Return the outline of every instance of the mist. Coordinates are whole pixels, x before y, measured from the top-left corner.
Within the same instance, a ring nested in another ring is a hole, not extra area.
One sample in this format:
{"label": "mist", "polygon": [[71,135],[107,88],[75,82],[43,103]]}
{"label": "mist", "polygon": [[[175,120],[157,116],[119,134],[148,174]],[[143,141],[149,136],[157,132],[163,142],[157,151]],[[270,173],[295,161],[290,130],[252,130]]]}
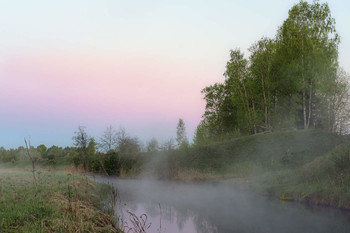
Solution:
{"label": "mist", "polygon": [[116,211],[122,222],[130,224],[127,209],[138,216],[146,214],[147,220],[151,225],[147,232],[164,232],[168,233],[183,232],[191,233],[246,232],[328,232],[348,232],[350,228],[349,218],[339,210],[294,204],[265,196],[259,195],[247,189],[229,186],[224,184],[206,183],[191,184],[150,180],[145,179],[137,180],[100,177],[94,178],[99,182],[108,183],[118,190],[120,200],[116,207]]}

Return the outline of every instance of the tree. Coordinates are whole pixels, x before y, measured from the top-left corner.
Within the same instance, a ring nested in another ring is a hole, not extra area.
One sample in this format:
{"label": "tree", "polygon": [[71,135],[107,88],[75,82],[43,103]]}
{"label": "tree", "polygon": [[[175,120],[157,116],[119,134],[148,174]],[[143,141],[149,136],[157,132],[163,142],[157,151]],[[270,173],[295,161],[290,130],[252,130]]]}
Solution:
{"label": "tree", "polygon": [[154,152],[159,150],[159,145],[158,141],[154,138],[152,138],[147,144],[146,148],[147,152]]}
{"label": "tree", "polygon": [[[350,105],[349,82],[350,76],[343,69],[339,69],[337,73],[337,77],[336,81],[331,89],[331,93],[329,95],[327,107],[326,112],[327,119],[327,123],[328,129],[332,132],[341,134],[345,134],[349,133],[350,117],[350,108],[349,103]],[[322,117],[320,111],[320,115],[318,118]]]}
{"label": "tree", "polygon": [[28,156],[31,162],[32,166],[33,183],[35,187],[35,188],[37,192],[37,182],[35,174],[36,168],[35,170],[35,165],[37,160],[37,156],[33,155],[32,150],[33,147],[31,145],[30,140],[29,138],[28,143],[26,138],[24,138],[24,142],[25,142],[27,156]]}
{"label": "tree", "polygon": [[62,148],[61,148],[57,146],[54,145],[52,146],[47,150],[46,157],[47,159],[54,163],[54,162],[56,158],[62,156],[63,153]]}
{"label": "tree", "polygon": [[125,129],[121,127],[117,133],[117,142],[118,146],[117,147],[117,151],[121,153],[128,154],[136,153],[140,152],[141,149],[138,138],[136,137],[132,137],[128,136]]}
{"label": "tree", "polygon": [[47,153],[47,147],[43,144],[42,144],[38,146],[37,147],[36,149],[42,158],[45,158]]}
{"label": "tree", "polygon": [[77,148],[77,150],[81,157],[83,157],[83,162],[84,170],[87,171],[88,171],[89,156],[88,149],[89,138],[85,130],[85,127],[81,126],[79,126],[77,132],[76,130],[75,135],[73,138],[74,144]]}
{"label": "tree", "polygon": [[94,138],[92,136],[89,140],[88,147],[87,146],[87,151],[89,155],[90,156],[91,156],[95,155],[96,151],[96,149],[97,143],[96,143]]}
{"label": "tree", "polygon": [[225,84],[219,83],[215,83],[215,84],[204,88],[201,92],[204,96],[206,103],[205,112],[202,117],[205,124],[211,135],[212,136],[218,136],[229,132],[233,130],[238,125],[237,118],[237,106],[233,101],[232,92],[229,87]]}
{"label": "tree", "polygon": [[15,157],[14,156],[10,156],[9,151],[7,151],[4,147],[0,147],[0,161],[5,162],[9,162],[13,159],[15,159]]}
{"label": "tree", "polygon": [[322,4],[315,0],[313,4],[301,1],[292,7],[287,18],[279,30],[277,37],[279,41],[279,57],[282,62],[280,71],[287,80],[289,80],[298,96],[301,107],[300,121],[304,129],[308,129],[311,123],[317,121],[314,117],[315,108],[320,107],[323,101],[322,98],[323,94],[318,94],[333,85],[338,63],[337,64],[339,38],[335,29],[335,21],[331,16],[330,9],[326,3]]}
{"label": "tree", "polygon": [[106,130],[104,131],[103,135],[99,139],[98,147],[102,149],[105,152],[107,152],[114,149],[118,146],[118,137],[117,133],[112,126],[108,126]]}
{"label": "tree", "polygon": [[225,84],[226,88],[230,93],[231,102],[235,105],[237,123],[238,127],[244,131],[252,133],[257,133],[257,121],[256,123],[257,116],[256,103],[254,98],[253,91],[254,83],[249,68],[249,64],[248,60],[244,58],[244,54],[238,49],[230,50],[230,59],[226,65],[226,70],[224,74],[225,78]]}
{"label": "tree", "polygon": [[262,121],[263,125],[257,125],[265,130],[271,130],[272,121],[271,117],[273,113],[271,113],[273,110],[273,104],[275,101],[277,96],[274,87],[274,81],[273,70],[275,62],[277,45],[276,41],[268,38],[263,37],[249,48],[250,54],[250,69],[254,82],[255,87],[254,92],[257,101],[258,107],[261,111],[263,116],[262,120],[258,120],[258,124]]}
{"label": "tree", "polygon": [[212,136],[209,128],[206,122],[205,121],[201,121],[199,125],[197,126],[193,140],[193,144],[196,145],[201,145],[206,144],[211,141],[213,137]]}
{"label": "tree", "polygon": [[166,141],[163,143],[162,144],[160,148],[161,148],[161,150],[165,151],[169,151],[174,149],[175,147],[175,143],[173,138],[171,138],[167,141]]}
{"label": "tree", "polygon": [[235,131],[241,134],[250,134],[279,129],[307,129],[311,127],[328,129],[333,132],[340,132],[339,127],[344,128],[348,118],[345,110],[348,96],[348,84],[339,76],[338,53],[339,37],[335,28],[335,21],[332,17],[327,4],[320,4],[317,0],[310,4],[304,1],[300,1],[291,8],[287,18],[278,30],[276,37],[272,39],[263,37],[249,48],[250,55],[248,60],[239,49],[230,50],[230,60],[226,64],[225,79],[223,83],[219,83],[206,87],[202,91],[206,104],[205,112],[202,117],[202,122],[198,128],[195,137],[197,143],[205,138],[235,135]]}
{"label": "tree", "polygon": [[177,125],[176,140],[178,148],[179,147],[185,144],[188,144],[188,142],[186,134],[186,129],[185,124],[183,120],[183,119],[180,118]]}

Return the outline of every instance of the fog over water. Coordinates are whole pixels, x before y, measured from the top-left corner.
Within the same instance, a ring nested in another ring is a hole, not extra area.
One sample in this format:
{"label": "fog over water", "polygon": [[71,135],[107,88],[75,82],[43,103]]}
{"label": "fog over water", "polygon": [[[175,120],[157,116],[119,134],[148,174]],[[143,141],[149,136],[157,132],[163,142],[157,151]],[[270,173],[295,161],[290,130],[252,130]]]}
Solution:
{"label": "fog over water", "polygon": [[192,233],[216,233],[239,232],[260,232],[264,233],[281,232],[316,232],[333,233],[350,232],[350,217],[348,213],[331,208],[311,207],[291,202],[281,201],[277,199],[256,194],[251,191],[222,184],[191,184],[146,180],[121,179],[106,177],[97,177],[96,181],[110,184],[118,189],[119,199],[116,210],[120,217],[130,226],[128,210],[139,216],[145,213],[148,217],[147,222],[153,223],[147,232],[152,233],[158,232],[175,233],[181,232]]}

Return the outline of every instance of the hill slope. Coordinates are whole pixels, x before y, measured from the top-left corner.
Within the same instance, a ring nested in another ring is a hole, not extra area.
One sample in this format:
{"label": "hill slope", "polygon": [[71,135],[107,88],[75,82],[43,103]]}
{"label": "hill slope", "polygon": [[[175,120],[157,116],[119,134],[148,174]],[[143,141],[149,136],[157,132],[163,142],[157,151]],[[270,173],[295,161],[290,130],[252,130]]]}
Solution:
{"label": "hill slope", "polygon": [[224,182],[239,184],[247,184],[257,191],[278,196],[282,199],[289,200],[309,201],[320,204],[325,204],[350,209],[350,144],[348,145],[346,137],[334,135],[325,131],[315,130],[301,131],[288,131],[242,137],[223,142],[201,146],[181,151],[174,151],[169,154],[166,161],[158,164],[157,172],[162,176],[173,179],[187,180],[210,179],[221,180],[225,178]]}

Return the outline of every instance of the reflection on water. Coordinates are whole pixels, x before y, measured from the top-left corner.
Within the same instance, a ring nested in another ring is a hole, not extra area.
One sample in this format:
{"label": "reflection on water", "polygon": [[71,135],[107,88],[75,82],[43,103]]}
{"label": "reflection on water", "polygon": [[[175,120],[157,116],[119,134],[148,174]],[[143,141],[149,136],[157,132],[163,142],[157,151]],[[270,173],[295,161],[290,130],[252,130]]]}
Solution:
{"label": "reflection on water", "polygon": [[117,188],[120,196],[116,209],[121,218],[130,225],[128,210],[138,215],[147,214],[147,222],[153,223],[147,232],[152,233],[158,232],[173,233],[183,232],[190,233],[196,233],[261,232],[271,233],[276,232],[317,232],[332,233],[350,232],[350,218],[340,211],[328,208],[311,208],[293,203],[283,202],[225,185],[168,183],[159,181],[106,178],[97,178],[97,181],[108,183]]}
{"label": "reflection on water", "polygon": [[169,204],[143,203],[136,203],[129,205],[129,202],[123,204],[119,203],[117,213],[123,220],[124,224],[127,224],[128,226],[132,226],[130,219],[131,215],[127,213],[128,210],[138,216],[147,213],[147,223],[151,223],[151,225],[147,232],[177,233],[189,233],[193,232],[214,233],[218,232],[215,226],[211,225],[206,219],[198,216],[194,213],[190,211],[181,209],[177,209]]}

